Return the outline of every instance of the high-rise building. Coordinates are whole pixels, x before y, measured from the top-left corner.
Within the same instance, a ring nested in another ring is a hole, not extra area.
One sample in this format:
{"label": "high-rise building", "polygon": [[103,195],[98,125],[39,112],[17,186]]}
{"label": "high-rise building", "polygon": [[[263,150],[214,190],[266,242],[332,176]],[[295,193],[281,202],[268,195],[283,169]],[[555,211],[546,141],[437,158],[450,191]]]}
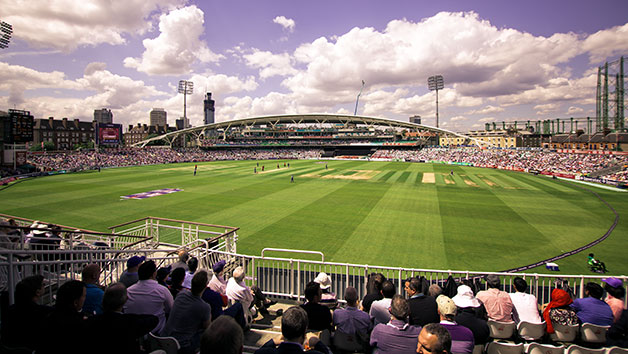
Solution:
{"label": "high-rise building", "polygon": [[411,116],[410,119],[409,119],[411,123],[420,124],[421,124],[421,116],[417,115],[413,116]]}
{"label": "high-rise building", "polygon": [[111,111],[111,110],[104,108],[99,110],[94,110],[94,120],[98,123],[106,124],[113,123],[113,115]]}
{"label": "high-rise building", "polygon": [[153,109],[150,113],[150,126],[161,127],[166,127],[167,125],[167,112],[162,108],[153,108]]}
{"label": "high-rise building", "polygon": [[207,92],[206,97],[204,101],[204,123],[205,125],[214,123],[215,121],[215,102],[211,97],[211,92]]}

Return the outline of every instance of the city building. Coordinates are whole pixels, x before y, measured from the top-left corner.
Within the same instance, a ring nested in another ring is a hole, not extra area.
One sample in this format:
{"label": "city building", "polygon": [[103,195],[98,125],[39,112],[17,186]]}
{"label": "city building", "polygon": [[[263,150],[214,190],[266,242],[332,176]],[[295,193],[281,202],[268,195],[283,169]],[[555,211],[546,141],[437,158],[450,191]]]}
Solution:
{"label": "city building", "polygon": [[142,124],[138,123],[137,125],[129,125],[127,132],[123,134],[123,137],[125,146],[128,146],[155,136],[162,135],[175,130],[174,127],[157,126]]}
{"label": "city building", "polygon": [[153,108],[153,109],[150,113],[150,126],[155,126],[166,127],[167,125],[167,112],[162,108]]}
{"label": "city building", "polygon": [[61,120],[55,120],[52,116],[47,119],[35,119],[33,131],[33,144],[38,145],[44,142],[52,142],[56,150],[67,150],[74,149],[75,145],[86,144],[94,139],[94,122],[79,121],[78,119],[70,120],[66,117]]}
{"label": "city building", "polygon": [[412,115],[409,119],[410,122],[413,123],[417,124],[421,124],[421,116],[417,115],[413,116]]}
{"label": "city building", "polygon": [[206,125],[211,124],[215,122],[215,102],[211,97],[211,92],[207,92],[206,97],[204,101],[204,125]]}
{"label": "city building", "polygon": [[98,123],[106,124],[109,123],[113,123],[113,115],[111,111],[111,110],[105,108],[98,110],[94,110],[94,120]]}
{"label": "city building", "polygon": [[180,117],[182,118],[178,119],[175,121],[176,127],[177,130],[181,130],[183,129],[190,128],[191,126],[188,118]]}

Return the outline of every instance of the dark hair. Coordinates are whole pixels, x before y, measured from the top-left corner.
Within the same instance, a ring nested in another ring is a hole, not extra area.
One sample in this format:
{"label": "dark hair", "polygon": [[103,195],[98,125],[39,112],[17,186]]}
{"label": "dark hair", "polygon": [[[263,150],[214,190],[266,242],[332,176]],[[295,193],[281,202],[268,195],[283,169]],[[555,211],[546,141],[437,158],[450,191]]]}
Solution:
{"label": "dark hair", "polygon": [[194,275],[191,281],[191,291],[194,295],[198,295],[202,294],[202,293],[207,286],[209,279],[207,271],[201,270]]}
{"label": "dark hair", "polygon": [[94,263],[85,266],[82,271],[82,280],[85,282],[89,282],[99,280],[101,269],[99,265]]}
{"label": "dark hair", "polygon": [[185,269],[180,267],[173,270],[170,275],[171,279],[171,284],[174,286],[179,286],[181,285],[185,278]]}
{"label": "dark hair", "polygon": [[617,287],[613,287],[608,284],[605,283],[604,289],[605,289],[607,293],[614,297],[618,299],[623,299],[625,296],[625,292],[626,294],[625,288],[622,286]]}
{"label": "dark hair", "polygon": [[513,283],[514,281],[514,284],[516,291],[520,292],[524,292],[526,291],[528,286],[526,281],[523,278],[519,277],[515,277]]}
{"label": "dark hair", "polygon": [[391,308],[390,312],[396,319],[406,321],[410,311],[409,305],[406,299],[400,295],[394,295],[391,302]]}
{"label": "dark hair", "polygon": [[170,268],[168,267],[162,267],[158,269],[156,279],[160,284],[165,284],[165,282],[167,278],[170,273]]}
{"label": "dark hair", "polygon": [[151,278],[156,271],[156,265],[154,261],[153,260],[149,260],[144,262],[139,266],[138,271],[138,279],[141,280],[146,280]]}
{"label": "dark hair", "polygon": [[44,281],[44,277],[38,274],[24,278],[19,282],[16,285],[14,294],[16,303],[28,303],[33,301],[33,297],[37,295],[37,291],[43,286]]}
{"label": "dark hair", "polygon": [[191,257],[188,261],[187,263],[189,271],[192,273],[193,273],[197,270],[198,266],[198,259],[195,257]]}
{"label": "dark hair", "polygon": [[345,293],[344,298],[347,302],[349,304],[355,305],[358,299],[358,295],[357,290],[353,287],[350,286],[345,289]]}
{"label": "dark hair", "polygon": [[60,309],[76,311],[74,307],[74,302],[82,297],[86,287],[85,283],[77,280],[71,280],[66,282],[60,286],[57,292],[55,308]]}
{"label": "dark hair", "polygon": [[594,254],[593,253],[589,253],[588,257],[589,256],[590,257],[594,257]]}
{"label": "dark hair", "polygon": [[387,280],[382,284],[382,295],[386,298],[392,298],[396,293],[395,285],[391,282],[391,281]]}
{"label": "dark hair", "polygon": [[437,323],[429,323],[422,328],[428,333],[436,336],[438,340],[435,347],[431,348],[432,352],[441,352],[445,351],[449,354],[451,351],[452,339],[450,334],[448,330],[443,326]]}
{"label": "dark hair", "polygon": [[306,311],[302,308],[298,306],[292,306],[285,311],[282,316],[281,325],[281,330],[282,334],[287,341],[295,340],[302,336],[304,336],[306,332],[308,323],[308,316]]}
{"label": "dark hair", "polygon": [[420,293],[422,289],[421,288],[421,282],[419,278],[414,277],[410,279],[409,280],[409,288],[418,293]]}
{"label": "dark hair", "polygon": [[603,289],[599,284],[592,282],[590,282],[585,285],[585,290],[588,291],[589,296],[600,300],[603,294]]}
{"label": "dark hair", "polygon": [[313,281],[310,281],[306,286],[304,293],[305,297],[308,301],[312,301],[316,296],[318,296],[320,289],[320,284]]}
{"label": "dark hair", "polygon": [[376,294],[380,292],[381,291],[383,282],[387,280],[386,279],[385,276],[381,273],[372,273],[368,276],[367,283],[367,294]]}
{"label": "dark hair", "polygon": [[203,333],[201,337],[200,350],[200,354],[239,354],[243,346],[243,333],[242,329],[232,317],[225,315],[221,315],[211,323],[211,324]]}
{"label": "dark hair", "polygon": [[122,282],[118,282],[108,286],[104,292],[102,302],[103,310],[106,312],[112,312],[116,311],[122,307],[126,302],[128,300],[126,287]]}

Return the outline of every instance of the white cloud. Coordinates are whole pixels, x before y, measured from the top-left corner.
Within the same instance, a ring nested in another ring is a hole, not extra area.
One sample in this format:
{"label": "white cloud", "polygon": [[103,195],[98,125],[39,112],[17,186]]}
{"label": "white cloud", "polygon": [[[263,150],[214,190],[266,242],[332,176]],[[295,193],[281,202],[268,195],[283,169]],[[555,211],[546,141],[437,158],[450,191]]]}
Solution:
{"label": "white cloud", "polygon": [[580,107],[572,106],[568,108],[567,113],[568,114],[576,114],[584,112],[584,109]]}
{"label": "white cloud", "polygon": [[481,109],[469,111],[467,114],[491,114],[496,113],[503,112],[505,109],[501,107],[491,106],[493,105],[487,105],[487,106]]}
{"label": "white cloud", "polygon": [[495,118],[494,117],[484,117],[486,118],[482,118],[477,121],[483,123],[489,122],[491,122],[495,121]]}
{"label": "white cloud", "polygon": [[213,53],[199,38],[204,30],[204,12],[194,5],[178,9],[160,16],[159,28],[160,32],[159,36],[153,39],[145,39],[143,43],[145,50],[141,58],[126,57],[123,65],[151,75],[173,75],[189,73],[196,62],[206,63],[219,61],[223,56]]}
{"label": "white cloud", "polygon": [[467,121],[468,119],[468,118],[463,116],[456,116],[451,118],[448,120],[452,122]]}
{"label": "white cloud", "polygon": [[537,110],[537,115],[545,115],[554,112],[558,111],[559,107],[560,107],[559,104],[555,103],[548,103],[546,104],[538,105],[534,106],[534,109]]}
{"label": "white cloud", "polygon": [[2,1],[3,22],[12,23],[14,31],[13,36],[27,42],[34,47],[55,48],[68,52],[82,46],[88,45],[93,46],[103,43],[117,45],[125,43],[124,34],[143,34],[152,27],[149,18],[152,13],[161,9],[170,8],[181,5],[186,0],[129,0],[121,1],[99,0],[58,0],[42,1],[22,0]]}
{"label": "white cloud", "polygon": [[253,53],[243,55],[244,59],[246,60],[247,66],[254,68],[260,69],[259,74],[262,79],[268,78],[274,76],[284,76],[293,75],[297,73],[296,69],[292,67],[291,59],[290,55],[286,53],[278,54],[274,54],[270,52],[253,49]]}
{"label": "white cloud", "polygon": [[286,30],[291,33],[294,31],[295,25],[295,21],[292,19],[287,18],[284,16],[278,16],[273,19],[273,22],[282,26],[284,30]]}
{"label": "white cloud", "polygon": [[605,60],[613,60],[612,56],[624,54],[628,51],[628,23],[622,26],[617,26],[609,29],[601,30],[589,36],[584,40],[583,49],[589,53],[589,57],[590,63],[600,66],[603,65]]}

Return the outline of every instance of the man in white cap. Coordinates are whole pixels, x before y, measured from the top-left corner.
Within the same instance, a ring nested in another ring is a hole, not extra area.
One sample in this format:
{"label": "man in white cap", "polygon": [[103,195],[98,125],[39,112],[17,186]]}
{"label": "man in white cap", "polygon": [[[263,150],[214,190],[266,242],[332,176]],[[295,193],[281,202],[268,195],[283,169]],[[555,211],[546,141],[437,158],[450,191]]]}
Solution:
{"label": "man in white cap", "polygon": [[336,308],[338,303],[335,293],[331,292],[331,279],[325,272],[320,272],[314,280],[314,282],[320,284],[320,288],[322,292],[322,296],[319,302],[320,304],[332,309]]}
{"label": "man in white cap", "polygon": [[474,338],[475,345],[487,343],[490,339],[490,331],[487,324],[486,311],[480,301],[474,297],[472,289],[466,285],[460,285],[457,289],[457,294],[452,299],[457,307],[457,313],[455,317],[455,322],[468,328],[472,331]]}
{"label": "man in white cap", "polygon": [[443,294],[435,298],[438,306],[438,311],[440,318],[440,324],[446,328],[450,334],[452,341],[451,352],[456,353],[472,353],[475,345],[473,333],[470,329],[455,322],[455,317],[457,309],[453,300]]}

